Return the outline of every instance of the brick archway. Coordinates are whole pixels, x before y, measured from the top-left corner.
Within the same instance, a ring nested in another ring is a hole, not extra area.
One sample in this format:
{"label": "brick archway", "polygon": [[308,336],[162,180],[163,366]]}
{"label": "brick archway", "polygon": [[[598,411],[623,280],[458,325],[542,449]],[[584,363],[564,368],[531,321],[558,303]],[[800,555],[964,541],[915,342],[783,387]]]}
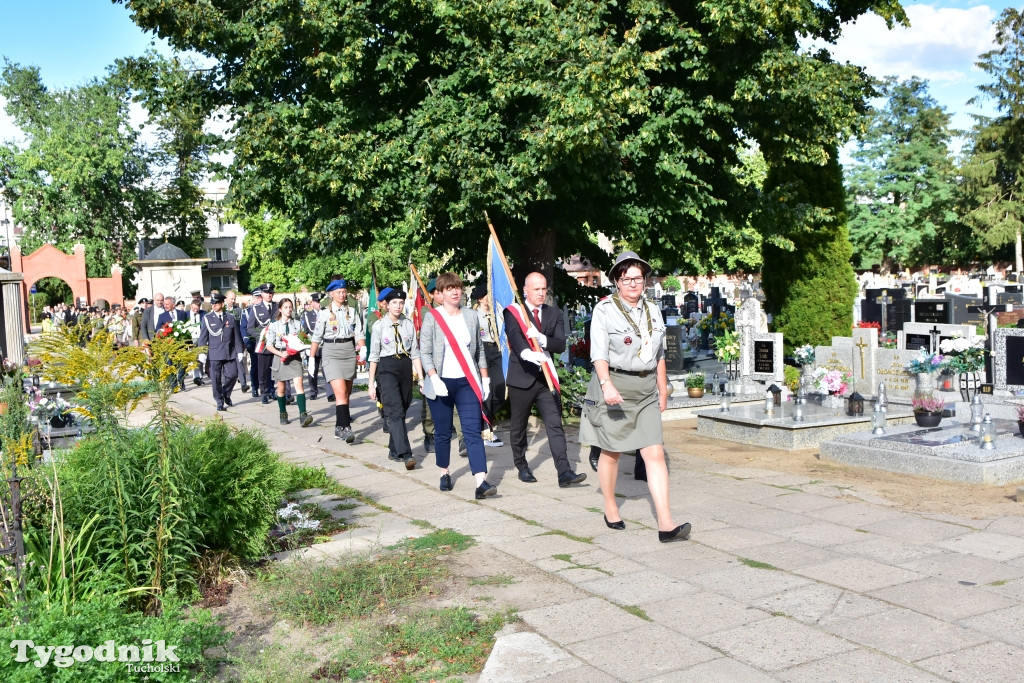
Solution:
{"label": "brick archway", "polygon": [[112,303],[124,303],[122,279],[120,268],[115,265],[112,269],[112,276],[107,278],[86,278],[85,247],[78,243],[70,256],[52,245],[46,245],[25,257],[17,246],[11,248],[12,272],[21,272],[24,278],[21,285],[25,326],[26,333],[29,329],[29,294],[33,285],[43,278],[54,277],[62,280],[68,284],[76,301],[83,298],[90,303],[102,298]]}

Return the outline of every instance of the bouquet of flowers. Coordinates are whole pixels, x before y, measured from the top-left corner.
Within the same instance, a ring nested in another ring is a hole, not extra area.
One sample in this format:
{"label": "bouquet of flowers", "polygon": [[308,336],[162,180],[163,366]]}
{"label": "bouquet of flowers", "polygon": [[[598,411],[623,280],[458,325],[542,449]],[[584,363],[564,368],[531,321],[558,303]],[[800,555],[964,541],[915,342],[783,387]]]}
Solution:
{"label": "bouquet of flowers", "polygon": [[814,347],[809,344],[797,348],[794,352],[794,360],[800,365],[813,365],[815,361],[815,354]]}
{"label": "bouquet of flowers", "polygon": [[716,323],[711,314],[705,315],[697,324],[697,328],[701,333],[707,332],[715,336],[720,336],[725,333],[734,330],[734,316],[722,310]]}
{"label": "bouquet of flowers", "polygon": [[310,348],[309,344],[302,341],[299,334],[288,334],[281,337],[278,343],[278,347],[286,351],[290,355],[298,354]]}
{"label": "bouquet of flowers", "polygon": [[714,341],[715,353],[716,358],[721,362],[727,364],[738,359],[740,354],[740,338],[738,334],[731,330],[727,330],[720,336],[716,337]]}
{"label": "bouquet of flowers", "polygon": [[818,368],[812,375],[812,379],[816,388],[819,393],[826,393],[842,395],[846,393],[851,377],[850,373],[844,373],[838,370],[829,370],[825,368]]}
{"label": "bouquet of flowers", "polygon": [[13,378],[17,376],[20,366],[10,359],[4,358],[0,366],[0,378]]}
{"label": "bouquet of flowers", "polygon": [[73,423],[72,410],[75,406],[64,399],[58,394],[52,398],[46,396],[37,390],[29,396],[28,406],[31,414],[36,416],[40,423],[49,423],[54,426],[64,426]]}
{"label": "bouquet of flowers", "polygon": [[945,359],[941,354],[932,354],[924,349],[921,349],[918,356],[911,360],[905,368],[912,374],[925,374],[938,372],[941,368]]}
{"label": "bouquet of flowers", "polygon": [[193,337],[190,324],[184,321],[176,321],[166,323],[156,332],[156,336],[160,338],[171,338],[178,341],[192,342]]}
{"label": "bouquet of flowers", "polygon": [[966,373],[977,372],[983,367],[985,355],[985,337],[976,337],[970,340],[963,337],[956,337],[940,341],[940,349],[945,355],[945,362],[942,369],[952,373]]}

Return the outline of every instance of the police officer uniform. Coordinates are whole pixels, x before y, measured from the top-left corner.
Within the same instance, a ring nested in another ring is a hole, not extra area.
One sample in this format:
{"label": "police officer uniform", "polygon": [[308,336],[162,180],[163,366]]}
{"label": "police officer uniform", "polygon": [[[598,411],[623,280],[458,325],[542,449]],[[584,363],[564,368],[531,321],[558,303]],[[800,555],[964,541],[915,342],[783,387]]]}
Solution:
{"label": "police officer uniform", "polygon": [[[245,350],[238,321],[231,315],[222,311],[212,310],[202,318],[197,345],[207,347],[206,355],[208,362],[208,374],[211,380],[213,395],[219,411],[227,410],[225,406],[232,406],[231,393],[238,378],[237,359]],[[223,295],[217,294],[211,297],[213,304],[222,304],[225,299]]]}
{"label": "police officer uniform", "polygon": [[[251,389],[253,398],[260,397],[260,390],[258,370],[258,357],[255,350],[257,338],[250,336],[248,331],[249,323],[252,319],[251,312],[254,304],[251,304],[242,310],[239,321],[243,336],[243,340],[249,359],[249,382]],[[251,293],[251,297],[262,296],[262,288],[256,288]]]}
{"label": "police officer uniform", "polygon": [[[261,334],[273,320],[276,313],[275,306],[266,304],[262,302],[249,307],[249,319],[247,325],[247,334],[253,341],[254,345],[258,344]],[[271,367],[274,356],[265,346],[262,352],[256,353],[254,348],[254,354],[256,358],[258,384],[262,398],[262,403],[267,404],[272,402],[274,392],[271,374]],[[273,291],[272,285],[261,285],[260,294],[267,293],[272,295]],[[257,384],[253,384],[254,396]]]}
{"label": "police officer uniform", "polygon": [[[238,378],[241,382],[241,390],[246,393],[249,389],[248,382],[249,373],[246,365],[246,361],[248,357],[248,348],[245,344],[245,338],[246,334],[245,327],[244,310],[236,303],[230,307],[226,306],[222,309],[224,313],[231,315],[240,326],[240,332],[242,336],[243,343],[246,347],[246,352],[237,359],[237,374]],[[213,300],[213,296],[211,296],[211,301]]]}
{"label": "police officer uniform", "polygon": [[[310,357],[308,361],[310,366],[309,376],[311,385],[310,400],[315,400],[318,395],[318,383],[321,372],[323,353],[323,347],[319,346],[315,354]],[[315,330],[320,310],[305,310],[300,321],[303,329],[311,338]],[[321,300],[321,294],[315,291],[311,296],[311,300],[319,304]]]}
{"label": "police officer uniform", "polygon": [[[416,331],[413,322],[402,313],[396,321],[386,314],[372,326],[368,360],[370,364],[371,381],[375,381],[378,388],[378,399],[382,405],[388,427],[389,439],[389,458],[396,461],[404,461],[407,469],[414,469],[416,462],[412,455],[405,418],[412,399],[412,382],[414,361],[419,359],[419,348],[416,342]],[[396,299],[406,300],[405,292],[399,289],[385,288],[378,298],[378,302],[389,302]]]}

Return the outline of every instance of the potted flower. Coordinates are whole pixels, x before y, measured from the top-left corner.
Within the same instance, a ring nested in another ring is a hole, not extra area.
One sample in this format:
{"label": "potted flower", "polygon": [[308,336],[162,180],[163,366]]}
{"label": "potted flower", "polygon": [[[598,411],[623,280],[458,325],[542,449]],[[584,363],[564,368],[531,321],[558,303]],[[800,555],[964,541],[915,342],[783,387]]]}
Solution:
{"label": "potted flower", "polygon": [[940,351],[946,355],[942,368],[943,372],[958,375],[962,400],[969,402],[977,390],[980,380],[977,373],[984,367],[986,337],[977,337],[970,339],[958,336],[940,341]]}
{"label": "potted flower", "polygon": [[804,367],[813,365],[815,361],[815,354],[814,347],[809,344],[797,348],[794,352],[794,359],[796,363]]}
{"label": "potted flower", "polygon": [[716,358],[722,363],[726,365],[730,379],[735,379],[738,373],[738,363],[740,355],[740,335],[732,330],[726,330],[719,336],[714,339],[715,354]]}
{"label": "potted flower", "polygon": [[689,398],[699,398],[704,395],[705,385],[705,375],[702,373],[692,373],[686,377],[685,384]]}
{"label": "potted flower", "polygon": [[915,375],[916,383],[915,394],[931,395],[935,388],[935,375],[942,369],[945,359],[941,354],[933,354],[922,348],[918,355],[909,362],[906,367],[907,371]]}
{"label": "potted flower", "polygon": [[819,368],[812,373],[812,380],[818,393],[843,396],[848,388],[848,384],[851,379],[851,374],[834,369]]}
{"label": "potted flower", "polygon": [[941,421],[943,412],[945,408],[945,401],[937,398],[931,394],[915,394],[912,398],[912,406],[916,423],[920,427],[929,428],[938,426]]}

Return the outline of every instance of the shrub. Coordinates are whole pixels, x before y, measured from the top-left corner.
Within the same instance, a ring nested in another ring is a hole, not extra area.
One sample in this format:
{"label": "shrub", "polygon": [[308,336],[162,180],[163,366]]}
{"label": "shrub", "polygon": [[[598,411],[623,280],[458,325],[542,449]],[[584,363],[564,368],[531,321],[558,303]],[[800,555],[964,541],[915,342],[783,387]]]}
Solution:
{"label": "shrub", "polygon": [[705,384],[705,375],[702,373],[692,373],[685,378],[685,386],[688,388],[704,388]]}
{"label": "shrub", "polygon": [[857,291],[857,285],[851,264],[852,248],[848,238],[842,172],[834,148],[825,166],[804,162],[781,162],[772,167],[765,182],[766,193],[776,200],[764,203],[772,210],[763,213],[760,219],[764,224],[763,262],[772,266],[763,270],[762,283],[767,297],[766,310],[772,314],[774,330],[783,333],[787,353],[804,344],[826,345],[833,335],[848,335],[852,327],[852,310]]}

